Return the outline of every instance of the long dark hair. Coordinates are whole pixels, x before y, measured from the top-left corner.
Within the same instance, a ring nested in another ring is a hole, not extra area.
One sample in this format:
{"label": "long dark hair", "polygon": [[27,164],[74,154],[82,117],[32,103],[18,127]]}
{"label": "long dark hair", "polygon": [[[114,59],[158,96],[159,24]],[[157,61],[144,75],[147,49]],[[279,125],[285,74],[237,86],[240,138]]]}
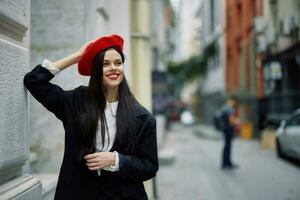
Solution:
{"label": "long dark hair", "polygon": [[[96,142],[96,135],[98,128],[98,123],[100,119],[100,130],[102,142],[102,152],[104,149],[104,142],[106,137],[108,137],[108,143],[113,142],[113,148],[122,146],[125,151],[131,151],[135,148],[134,129],[134,113],[133,107],[136,101],[127,83],[127,81],[124,74],[123,79],[119,86],[119,94],[116,121],[116,132],[115,141],[110,141],[105,114],[106,100],[104,93],[105,89],[103,85],[103,64],[105,53],[108,49],[106,49],[98,53],[94,58],[92,72],[87,91],[87,96],[86,103],[83,110],[79,113],[79,125],[82,132],[78,133],[78,157],[80,160],[87,154],[95,152]],[[123,64],[125,60],[124,55],[117,47],[110,47],[116,50],[121,55]]]}

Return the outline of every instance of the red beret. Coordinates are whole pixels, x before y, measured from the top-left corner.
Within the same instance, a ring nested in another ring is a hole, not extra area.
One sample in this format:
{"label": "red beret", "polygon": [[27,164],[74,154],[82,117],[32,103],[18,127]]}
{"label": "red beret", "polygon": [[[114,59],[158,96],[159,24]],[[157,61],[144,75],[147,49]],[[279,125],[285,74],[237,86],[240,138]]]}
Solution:
{"label": "red beret", "polygon": [[122,37],[118,35],[115,34],[107,36],[101,37],[96,40],[92,42],[87,46],[80,59],[78,63],[78,70],[81,75],[90,76],[93,64],[93,60],[96,54],[110,47],[116,46],[123,54],[123,45],[124,41]]}

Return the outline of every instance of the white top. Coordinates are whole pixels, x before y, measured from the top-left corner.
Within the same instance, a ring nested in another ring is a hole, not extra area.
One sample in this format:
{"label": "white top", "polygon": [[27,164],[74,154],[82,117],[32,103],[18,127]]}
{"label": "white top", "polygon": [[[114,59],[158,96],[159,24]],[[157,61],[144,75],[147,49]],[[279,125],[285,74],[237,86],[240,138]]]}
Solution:
{"label": "white top", "polygon": [[[118,101],[110,103],[108,101],[105,110],[105,115],[107,123],[108,133],[109,137],[109,141],[106,133],[104,144],[104,148],[102,148],[101,133],[101,123],[99,119],[98,126],[98,127],[96,135],[96,151],[102,151],[100,150],[107,152],[111,149],[115,139],[116,131],[116,115],[117,113]],[[61,71],[52,65],[52,62],[48,60],[44,60],[42,64],[42,66],[50,71],[54,76],[58,74]],[[111,171],[114,172],[119,170],[119,157],[118,152],[115,151],[115,165],[108,167],[103,168],[103,170]],[[101,168],[100,170],[97,170],[99,177],[101,173]]]}

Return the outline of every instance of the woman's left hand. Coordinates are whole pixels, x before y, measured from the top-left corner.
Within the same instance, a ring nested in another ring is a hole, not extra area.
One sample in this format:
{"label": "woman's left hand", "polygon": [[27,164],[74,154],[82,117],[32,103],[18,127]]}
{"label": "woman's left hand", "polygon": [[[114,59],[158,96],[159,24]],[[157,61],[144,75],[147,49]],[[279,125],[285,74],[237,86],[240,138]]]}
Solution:
{"label": "woman's left hand", "polygon": [[95,170],[100,169],[114,165],[115,165],[115,154],[112,152],[96,152],[98,153],[89,154],[84,157],[85,161],[86,159],[86,164],[90,170]]}

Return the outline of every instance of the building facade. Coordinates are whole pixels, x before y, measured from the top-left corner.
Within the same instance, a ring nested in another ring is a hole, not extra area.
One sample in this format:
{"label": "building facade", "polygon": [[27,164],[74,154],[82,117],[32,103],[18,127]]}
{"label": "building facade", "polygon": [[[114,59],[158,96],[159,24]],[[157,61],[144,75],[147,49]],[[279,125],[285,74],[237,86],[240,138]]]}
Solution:
{"label": "building facade", "polygon": [[180,0],[177,12],[178,12],[177,19],[179,22],[178,24],[180,32],[178,33],[180,37],[175,40],[179,40],[177,52],[177,57],[174,61],[180,61],[185,60],[189,58],[193,55],[199,54],[200,49],[199,44],[200,40],[199,39],[198,30],[200,25],[200,21],[196,15],[197,10],[201,4],[202,0],[190,0],[188,1]]}
{"label": "building facade", "polygon": [[259,136],[259,127],[262,120],[258,114],[259,108],[259,86],[260,88],[259,81],[260,73],[259,68],[255,66],[261,62],[261,58],[256,56],[255,39],[256,36],[253,28],[255,17],[262,15],[261,7],[262,9],[262,0],[246,0],[242,1],[238,0],[225,0],[226,24],[225,38],[226,48],[226,67],[225,71],[226,89],[226,94],[236,94],[240,100],[240,106],[242,125],[242,132],[248,134],[244,137],[250,138]]}
{"label": "building facade", "polygon": [[[299,107],[299,95],[300,83],[298,77],[300,72],[299,69],[299,33],[300,19],[299,15],[300,7],[300,0],[285,1],[263,0],[247,0],[243,1],[235,0],[228,0],[226,3],[226,90],[228,94],[236,94],[242,99],[242,116],[243,122],[248,123],[253,136],[260,136],[260,131],[266,126],[272,126],[276,128],[280,123],[281,120],[286,118],[289,114]],[[240,23],[240,27],[235,25]]]}
{"label": "building facade", "polygon": [[16,2],[5,0],[0,2],[0,72],[0,83],[1,87],[0,92],[0,110],[1,108],[0,123],[1,128],[0,137],[0,199],[40,199],[42,191],[41,182],[30,174],[29,165],[30,160],[29,155],[28,123],[29,119],[28,117],[27,96],[24,89],[23,82],[23,78],[25,74],[29,69],[29,55],[30,19],[30,0],[17,1]]}
{"label": "building facade", "polygon": [[214,113],[221,105],[224,101],[225,91],[225,75],[224,71],[225,67],[225,48],[224,43],[225,15],[224,0],[213,0],[209,1],[202,1],[198,10],[196,14],[198,17],[202,25],[199,27],[200,47],[202,55],[210,45],[214,45],[215,53],[208,58],[207,69],[204,77],[202,83],[201,81],[202,110],[204,114],[203,117],[203,121],[208,123],[212,123]]}
{"label": "building facade", "polygon": [[267,124],[278,126],[281,120],[283,119],[296,109],[300,107],[300,84],[299,80],[300,70],[300,63],[299,59],[300,47],[300,0],[280,1],[269,1],[263,0],[262,15],[256,20],[257,34],[257,51],[262,59],[261,65],[259,66],[261,71],[261,85],[263,86],[260,94],[262,103],[265,107],[263,115]]}
{"label": "building facade", "polygon": [[[150,26],[151,7],[150,9],[151,0],[131,0],[129,5],[130,21],[130,26],[131,58],[131,79],[130,83],[134,94],[138,101],[144,106],[151,112],[152,110],[152,81],[151,70],[152,66],[151,35],[151,24]],[[155,179],[152,179],[144,183],[146,190],[149,199],[155,199],[156,195],[155,191]],[[117,3],[121,1],[116,0]]]}

